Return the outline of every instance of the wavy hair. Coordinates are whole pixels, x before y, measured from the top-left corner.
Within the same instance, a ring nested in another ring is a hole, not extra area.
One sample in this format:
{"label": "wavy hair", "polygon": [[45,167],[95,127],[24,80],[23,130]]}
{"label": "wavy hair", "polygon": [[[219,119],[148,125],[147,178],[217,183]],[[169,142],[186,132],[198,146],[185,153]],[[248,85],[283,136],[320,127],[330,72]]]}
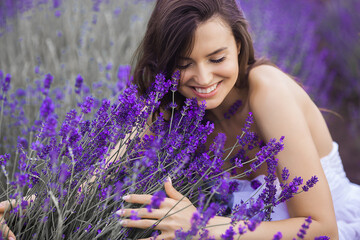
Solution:
{"label": "wavy hair", "polygon": [[[180,55],[185,56],[189,55],[192,51],[194,40],[194,34],[199,24],[205,22],[214,16],[218,16],[224,20],[230,27],[237,43],[241,45],[240,55],[238,55],[239,69],[239,75],[235,86],[239,88],[249,87],[247,78],[249,70],[256,63],[253,44],[251,37],[248,31],[248,24],[243,14],[235,0],[157,0],[156,4],[148,23],[145,35],[136,53],[135,57],[136,65],[134,69],[134,82],[138,87],[139,95],[145,94],[152,83],[157,73],[162,72],[169,78],[177,67]],[[171,102],[170,94],[166,94],[161,105],[163,108]],[[183,97],[178,92],[175,99],[182,101]]]}

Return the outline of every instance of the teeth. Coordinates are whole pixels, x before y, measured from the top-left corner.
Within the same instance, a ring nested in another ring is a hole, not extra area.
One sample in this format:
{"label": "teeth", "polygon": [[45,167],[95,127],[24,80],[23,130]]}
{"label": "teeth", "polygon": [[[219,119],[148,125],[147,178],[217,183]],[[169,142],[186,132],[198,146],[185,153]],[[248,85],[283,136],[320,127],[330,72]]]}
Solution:
{"label": "teeth", "polygon": [[216,84],[211,87],[205,89],[203,88],[195,88],[196,91],[203,94],[207,94],[215,90],[218,84]]}

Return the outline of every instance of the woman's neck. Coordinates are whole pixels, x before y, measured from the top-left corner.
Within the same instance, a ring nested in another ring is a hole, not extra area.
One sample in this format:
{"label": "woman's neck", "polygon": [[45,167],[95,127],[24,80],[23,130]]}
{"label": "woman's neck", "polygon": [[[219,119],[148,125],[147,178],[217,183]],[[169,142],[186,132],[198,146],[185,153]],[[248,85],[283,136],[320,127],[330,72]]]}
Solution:
{"label": "woman's neck", "polygon": [[233,125],[230,123],[234,122],[238,122],[237,117],[244,107],[244,106],[247,101],[247,89],[238,89],[234,87],[229,93],[222,103],[217,107],[213,109],[207,111],[206,116],[207,119],[215,123],[215,124],[220,126],[225,125]]}

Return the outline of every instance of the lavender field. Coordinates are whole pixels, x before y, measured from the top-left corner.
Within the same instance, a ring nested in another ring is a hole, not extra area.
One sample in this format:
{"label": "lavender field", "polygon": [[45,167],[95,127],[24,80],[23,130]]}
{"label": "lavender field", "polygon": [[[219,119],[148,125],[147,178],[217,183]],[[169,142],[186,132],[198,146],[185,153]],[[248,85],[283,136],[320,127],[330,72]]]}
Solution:
{"label": "lavender field", "polygon": [[[135,100],[136,91],[131,85],[131,73],[132,57],[144,33],[154,2],[147,0],[0,0],[0,129],[1,201],[8,197],[17,198],[37,193],[41,196],[42,201],[24,214],[34,214],[32,218],[20,218],[23,224],[15,224],[19,219],[14,218],[8,221],[22,237],[41,237],[45,239],[61,239],[65,236],[69,239],[116,239],[120,236],[146,236],[155,232],[132,232],[120,227],[111,213],[123,207],[125,203],[119,199],[126,192],[162,193],[161,186],[167,176],[179,176],[174,183],[187,197],[195,200],[199,207],[210,215],[223,210],[211,201],[225,184],[222,180],[229,178],[228,173],[220,171],[220,160],[229,149],[223,149],[224,137],[219,135],[214,141],[211,151],[201,150],[201,157],[194,149],[201,149],[201,145],[211,130],[211,126],[202,122],[203,108],[189,101],[179,116],[174,114],[172,123],[157,122],[150,128],[162,137],[154,139],[146,138],[145,143],[139,142],[147,117],[156,109],[165,90],[171,92],[176,90],[176,76],[169,80],[159,76],[152,90],[154,94],[146,101]],[[258,56],[265,56],[299,81],[322,110],[334,139],[339,145],[346,173],[351,181],[360,184],[360,24],[360,2],[356,0],[291,1],[285,0],[238,0],[249,22]],[[246,217],[250,224],[266,218],[266,210],[261,214]],[[280,140],[267,146],[274,154],[282,148]],[[178,165],[169,161],[170,157],[174,159],[192,159],[193,163],[187,162]],[[285,201],[285,196],[264,203],[262,207]],[[221,175],[215,189],[203,187]],[[265,160],[271,158],[260,153],[257,157],[270,166],[275,163]],[[131,157],[131,171],[124,164],[123,160]],[[249,145],[258,144],[257,139],[253,138],[242,144]],[[195,141],[187,131],[179,132],[184,128],[199,137]],[[127,147],[125,152],[115,145],[119,142]],[[35,229],[28,226],[37,221],[42,223]],[[76,193],[76,189],[87,187],[88,191]],[[184,234],[191,237],[189,233],[178,233],[179,239],[183,239]],[[112,165],[106,162],[109,157],[116,160]],[[245,126],[243,135],[252,136]],[[115,173],[116,177],[108,179],[105,175]],[[57,231],[42,231],[55,226]],[[204,171],[204,162],[212,167]],[[209,219],[202,219],[198,229]],[[90,180],[91,176],[97,176],[97,181]],[[49,221],[50,212],[54,213],[53,219]],[[99,214],[90,215],[96,208]],[[47,214],[37,214],[39,209]],[[73,212],[82,213],[74,217]],[[170,128],[166,133],[162,130]]]}
{"label": "lavender field", "polygon": [[[146,21],[151,12],[153,1],[115,1],[105,0],[77,2],[69,0],[57,1],[38,0],[28,1],[17,1],[3,0],[0,6],[0,66],[2,83],[6,74],[12,75],[11,88],[8,93],[8,107],[4,106],[1,129],[1,153],[12,151],[19,135],[33,124],[42,101],[41,82],[48,72],[55,78],[49,93],[54,98],[58,116],[63,118],[66,112],[76,105],[80,98],[88,94],[95,96],[96,105],[104,97],[115,96],[123,86],[122,71],[127,71],[125,66],[119,70],[119,66],[131,64],[131,58],[140,40],[146,26]],[[249,20],[258,55],[268,57],[284,70],[293,75],[301,82],[320,107],[338,113],[340,117],[323,111],[336,141],[340,143],[343,159],[350,178],[356,182],[360,183],[360,174],[356,174],[360,168],[359,148],[360,102],[360,77],[359,63],[360,59],[359,18],[356,10],[360,8],[359,3],[354,0],[343,2],[337,0],[315,1],[256,1],[242,0],[240,4]],[[84,80],[82,96],[73,92],[78,74],[82,76]]]}

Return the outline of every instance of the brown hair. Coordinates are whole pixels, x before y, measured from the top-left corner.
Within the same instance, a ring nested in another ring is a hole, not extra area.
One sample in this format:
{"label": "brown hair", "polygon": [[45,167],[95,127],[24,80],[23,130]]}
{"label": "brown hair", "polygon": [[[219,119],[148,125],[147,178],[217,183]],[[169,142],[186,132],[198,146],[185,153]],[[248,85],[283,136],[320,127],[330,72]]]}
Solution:
{"label": "brown hair", "polygon": [[[219,16],[228,24],[231,29],[235,39],[241,46],[240,54],[238,55],[239,67],[239,74],[236,86],[240,88],[248,87],[248,73],[251,67],[256,63],[253,45],[251,37],[248,31],[248,25],[241,10],[238,6],[235,0],[158,0],[148,23],[145,35],[136,53],[137,63],[134,72],[134,83],[138,86],[139,94],[145,94],[153,81],[156,74],[160,72],[164,73],[168,78],[175,71],[178,61],[180,55],[187,55],[191,53],[194,39],[194,34],[198,25],[208,20],[214,16]],[[170,94],[164,96],[162,103],[163,108],[170,102]],[[179,92],[175,99],[183,99]]]}

